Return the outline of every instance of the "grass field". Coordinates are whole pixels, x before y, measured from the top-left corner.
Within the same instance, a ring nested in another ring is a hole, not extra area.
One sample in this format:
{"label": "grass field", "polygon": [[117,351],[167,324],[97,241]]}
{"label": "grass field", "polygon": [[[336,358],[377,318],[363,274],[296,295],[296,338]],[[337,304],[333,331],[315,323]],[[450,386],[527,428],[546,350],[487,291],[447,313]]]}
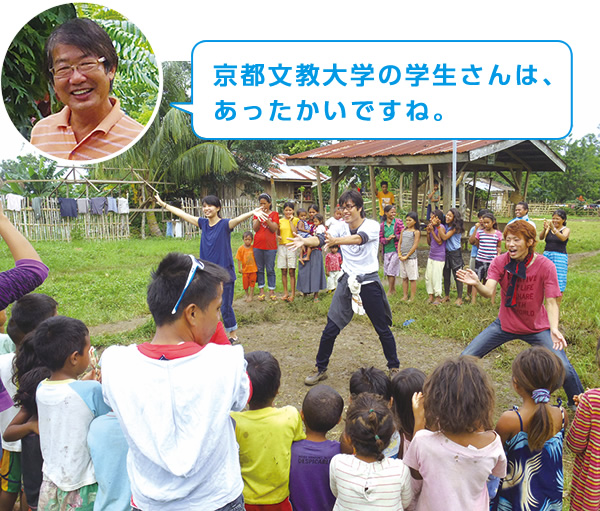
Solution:
{"label": "grass field", "polygon": [[[56,298],[60,305],[60,313],[81,319],[90,327],[120,321],[148,314],[145,297],[150,272],[167,252],[176,251],[197,254],[199,239],[183,240],[170,238],[105,242],[75,241],[71,243],[51,242],[37,242],[36,247],[51,271],[48,279],[38,290]],[[561,325],[570,344],[569,355],[586,386],[600,385],[600,377],[594,358],[596,341],[600,335],[600,255],[590,255],[570,264],[568,285],[561,309]],[[423,278],[418,281],[418,301],[412,304],[402,303],[395,296],[390,299],[397,326],[407,319],[417,319],[410,327],[412,332],[442,339],[449,338],[467,343],[496,317],[498,306],[492,306],[488,300],[482,300],[475,306],[431,308],[424,305],[425,293]],[[577,219],[568,221],[572,232],[568,247],[570,254],[600,250],[600,220]],[[330,298],[326,296],[319,304],[298,300],[282,311],[283,317],[290,312],[315,319],[326,316]],[[269,319],[269,315],[257,313],[242,315],[238,318],[241,324],[259,323]],[[148,325],[127,334],[129,341],[146,340],[153,328]],[[6,247],[3,243],[0,247],[0,268],[9,268],[13,263]],[[94,339],[99,345],[123,341],[123,335]],[[233,252],[242,242],[239,233],[232,236]],[[242,297],[241,278],[236,281],[236,296]],[[510,363],[509,358],[505,362],[501,356],[498,363]],[[281,288],[280,277],[278,273],[278,292]],[[538,243],[538,250],[543,250],[543,243]]]}

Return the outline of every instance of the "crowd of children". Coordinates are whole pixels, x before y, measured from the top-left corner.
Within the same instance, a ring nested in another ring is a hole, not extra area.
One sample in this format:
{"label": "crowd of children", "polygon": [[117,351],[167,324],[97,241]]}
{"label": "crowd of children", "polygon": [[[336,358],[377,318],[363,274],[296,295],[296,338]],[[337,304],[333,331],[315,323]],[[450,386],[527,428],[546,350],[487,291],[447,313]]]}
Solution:
{"label": "crowd of children", "polygon": [[[405,300],[415,279],[414,257],[419,240],[418,217],[410,212],[403,222],[395,220],[395,206],[386,205],[378,239],[378,224],[364,220],[361,197],[349,192],[341,197],[346,223],[329,223],[332,235],[369,252],[348,252],[344,259],[351,276],[360,263],[373,281],[363,284],[364,306],[380,337],[391,373],[372,367],[358,369],[349,380],[350,401],[345,414],[342,396],[328,385],[316,385],[307,392],[300,412],[292,406],[275,407],[282,375],[278,360],[266,351],[243,352],[220,321],[232,277],[230,268],[183,254],[168,254],[153,273],[146,298],[157,329],[150,343],[109,347],[97,365],[87,327],[79,320],[57,315],[57,301],[41,293],[25,294],[40,283],[43,264],[25,241],[6,227],[0,207],[0,227],[21,271],[0,273],[4,286],[13,285],[4,306],[14,301],[6,330],[12,343],[0,357],[0,431],[2,438],[0,511],[12,509],[19,494],[30,509],[133,510],[283,511],[336,510],[526,510],[561,509],[563,498],[562,439],[576,455],[573,472],[571,510],[600,510],[600,391],[566,392],[578,405],[571,429],[563,407],[551,405],[551,396],[569,377],[571,366],[545,346],[533,346],[521,352],[513,361],[511,384],[523,404],[503,414],[494,426],[495,390],[490,378],[474,357],[465,355],[439,363],[428,376],[417,368],[399,369],[395,349],[391,353],[385,329],[371,308],[381,286],[377,276],[377,241],[395,248],[383,255],[388,277],[402,276]],[[459,266],[456,239],[464,231],[459,211],[451,209],[446,215],[435,209],[426,230],[430,251],[426,279],[432,304],[447,298],[450,276],[458,283],[469,283],[487,297],[493,292],[480,282],[489,268],[491,280],[497,280],[499,239],[493,215],[483,210],[471,236],[478,249],[474,263],[476,272],[468,273]],[[303,266],[309,269],[317,253],[323,269],[324,222],[313,205],[313,233],[318,235],[305,245],[291,203],[278,222],[278,232],[311,249]],[[353,315],[331,309],[311,385],[323,379],[336,336]],[[236,258],[250,300],[256,275],[252,232],[246,232]],[[516,236],[523,228],[518,223],[507,231],[508,258],[521,254],[531,263],[535,263],[534,244]],[[335,288],[343,259],[337,246],[330,243],[325,266]],[[206,232],[221,222],[217,199],[206,201]],[[223,235],[213,232],[215,243],[227,243],[236,218],[224,223]],[[271,228],[264,209],[244,214]],[[296,259],[292,244],[280,243],[284,260]],[[345,425],[339,441],[326,437],[342,419]],[[290,277],[287,299],[295,294],[292,266],[281,267]],[[503,303],[512,301],[502,286]],[[556,297],[548,293],[549,312]],[[547,331],[557,337],[553,323]],[[347,287],[348,273],[339,285]],[[7,319],[0,313],[0,328]],[[448,281],[442,298],[443,278]],[[596,354],[600,364],[600,340]]]}

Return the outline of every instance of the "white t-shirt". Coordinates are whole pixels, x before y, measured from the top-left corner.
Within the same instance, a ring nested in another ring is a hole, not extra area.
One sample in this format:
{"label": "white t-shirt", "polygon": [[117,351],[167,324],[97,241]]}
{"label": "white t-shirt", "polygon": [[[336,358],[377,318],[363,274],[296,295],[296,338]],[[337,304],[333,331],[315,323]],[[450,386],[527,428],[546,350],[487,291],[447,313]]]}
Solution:
{"label": "white t-shirt", "polygon": [[117,415],[129,447],[127,466],[134,502],[143,511],[187,511],[191,509],[217,509],[233,501],[242,493],[243,485],[233,421],[229,415],[231,411],[241,411],[248,401],[250,389],[242,347],[210,344],[195,354],[170,360],[152,359],[142,354],[136,345],[109,347],[103,354],[101,362],[104,398]]}
{"label": "white t-shirt", "polygon": [[72,491],[96,482],[93,466],[87,443],[88,432],[90,424],[94,418],[109,412],[110,410],[103,400],[101,386],[97,381],[79,381],[70,379],[59,381],[42,380],[37,389],[36,396],[38,411],[41,450],[44,461],[42,470],[44,478],[50,480],[64,492]]}
{"label": "white t-shirt", "polygon": [[497,434],[493,442],[480,449],[471,446],[465,447],[454,442],[441,433],[427,430],[420,430],[415,435],[403,459],[406,465],[418,471],[424,480],[416,511],[440,510],[445,509],[452,510],[489,511],[489,497],[486,482],[490,474],[500,478],[506,475],[507,461],[500,438]]}
{"label": "white t-shirt", "polygon": [[[0,355],[0,377],[9,395],[13,400],[17,389],[12,380],[14,372],[13,371],[13,361],[16,353],[8,353],[6,354]],[[14,406],[0,413],[0,435],[3,435],[7,427],[12,421],[19,411],[19,407]],[[12,442],[2,440],[2,449],[13,452],[21,452],[21,442],[20,440]]]}
{"label": "white t-shirt", "polygon": [[362,511],[360,510],[388,509],[396,511],[402,511],[411,503],[412,493],[410,471],[401,459],[384,458],[381,462],[368,463],[348,454],[338,454],[331,459],[330,466],[330,488],[336,499],[334,511],[351,510]]}
{"label": "white t-shirt", "polygon": [[342,219],[344,218],[336,219],[336,218],[332,216],[325,221],[325,226],[329,229],[334,225],[338,224],[339,223],[344,223],[346,222]]}
{"label": "white t-shirt", "polygon": [[[367,242],[361,245],[340,245],[343,260],[342,265],[342,270],[350,276],[357,276],[379,271],[378,251],[379,241],[380,225],[376,221],[369,219],[364,219],[363,223],[358,228],[357,233],[364,232],[368,238]],[[334,224],[329,231],[330,235],[334,237],[342,237],[351,235],[350,229],[347,223],[342,223]]]}

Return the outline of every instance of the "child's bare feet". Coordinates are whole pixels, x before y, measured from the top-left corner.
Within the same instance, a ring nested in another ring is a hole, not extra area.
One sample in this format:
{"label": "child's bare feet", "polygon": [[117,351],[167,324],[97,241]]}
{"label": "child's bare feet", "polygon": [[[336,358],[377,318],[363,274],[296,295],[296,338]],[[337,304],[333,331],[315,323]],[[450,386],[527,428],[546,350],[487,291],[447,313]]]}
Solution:
{"label": "child's bare feet", "polygon": [[401,301],[407,301],[408,299],[408,297],[407,296],[403,296],[400,300]]}
{"label": "child's bare feet", "polygon": [[427,298],[427,303],[431,304],[432,302],[433,304],[433,295],[429,295],[428,300]]}
{"label": "child's bare feet", "polygon": [[463,301],[462,298],[457,298],[456,302],[455,300],[455,305],[457,306],[461,306],[463,305]]}
{"label": "child's bare feet", "polygon": [[246,296],[245,301],[246,302],[251,302],[252,300],[253,299],[249,296]]}
{"label": "child's bare feet", "polygon": [[432,305],[439,305],[443,302],[442,301],[439,297],[435,297],[437,298],[432,302],[431,301]]}

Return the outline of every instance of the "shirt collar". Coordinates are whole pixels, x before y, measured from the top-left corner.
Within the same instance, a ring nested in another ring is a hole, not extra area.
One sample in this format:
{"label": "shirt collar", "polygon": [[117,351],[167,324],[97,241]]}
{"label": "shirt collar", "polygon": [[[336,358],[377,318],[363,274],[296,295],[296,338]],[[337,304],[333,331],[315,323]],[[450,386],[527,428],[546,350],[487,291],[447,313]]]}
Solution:
{"label": "shirt collar", "polygon": [[[113,97],[109,97],[109,100],[113,106],[109,113],[98,125],[92,132],[102,132],[107,133],[121,118],[124,115],[120,107],[120,103],[118,99]],[[65,106],[57,115],[58,126],[61,127],[66,128],[70,126],[70,118],[71,112],[69,107]]]}

